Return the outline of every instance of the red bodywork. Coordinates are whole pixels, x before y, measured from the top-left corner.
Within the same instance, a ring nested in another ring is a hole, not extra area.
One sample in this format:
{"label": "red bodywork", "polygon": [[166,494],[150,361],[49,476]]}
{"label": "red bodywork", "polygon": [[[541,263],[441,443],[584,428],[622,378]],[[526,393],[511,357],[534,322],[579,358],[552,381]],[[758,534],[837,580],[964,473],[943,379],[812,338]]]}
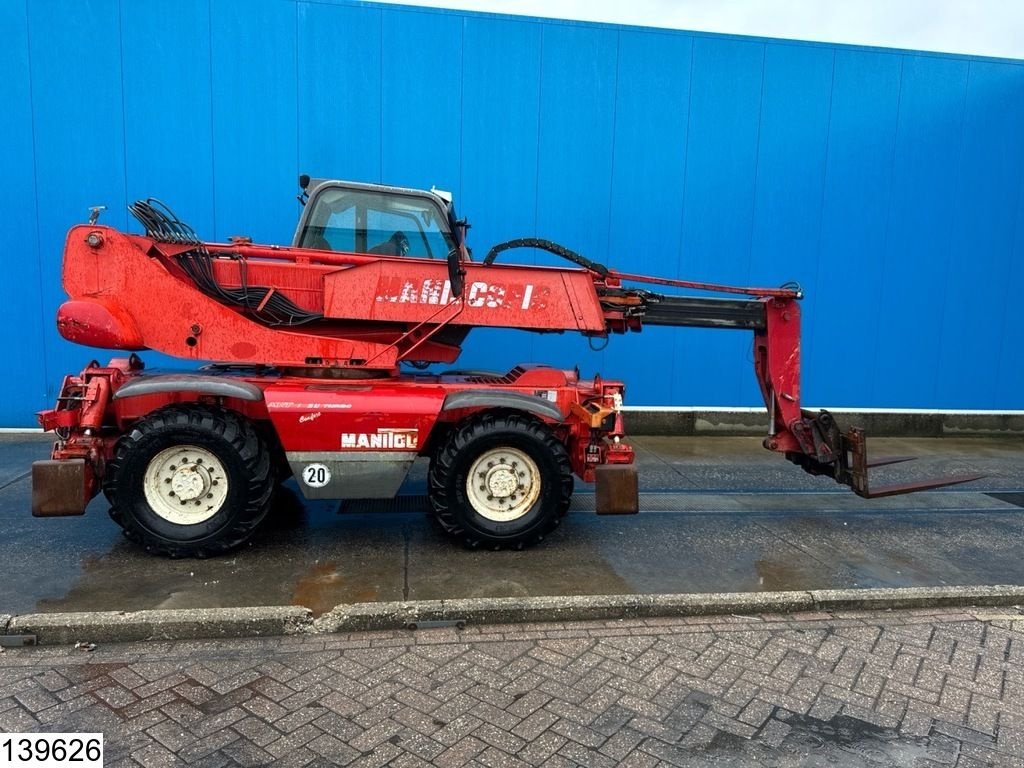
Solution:
{"label": "red bodywork", "polygon": [[79,375],[66,377],[56,409],[40,413],[42,428],[55,431],[61,439],[53,449],[53,460],[85,459],[82,489],[75,501],[83,507],[97,493],[106,462],[110,460],[118,437],[134,422],[165,405],[191,402],[218,403],[259,423],[271,425],[276,442],[286,455],[392,452],[416,456],[429,454],[439,432],[473,414],[478,407],[445,408],[447,397],[458,393],[509,392],[549,402],[566,418],[545,418],[568,450],[573,470],[583,481],[594,482],[597,465],[631,464],[633,450],[623,441],[622,415],[615,410],[623,391],[622,382],[578,379],[575,372],[543,367],[518,367],[504,376],[454,375],[403,376],[369,380],[329,380],[287,375],[232,372],[230,379],[256,386],[263,398],[252,400],[199,391],[181,390],[117,397],[118,390],[134,380],[160,381],[161,374],[145,374],[137,357],[113,360],[107,367],[92,366]]}
{"label": "red bodywork", "polygon": [[[71,299],[58,312],[58,329],[66,339],[89,346],[133,350],[154,349],[185,359],[280,366],[371,369],[391,372],[401,360],[452,363],[460,353],[459,346],[435,337],[446,327],[507,327],[540,330],[569,330],[601,336],[606,332],[606,322],[591,275],[586,270],[467,264],[465,298],[457,301],[451,294],[445,262],[436,260],[363,255],[246,244],[208,245],[212,253],[233,256],[213,259],[214,276],[223,286],[272,285],[301,307],[325,315],[315,329],[269,327],[197,290],[173,260],[192,246],[172,245],[102,227],[78,226],[69,231],[64,255],[63,284]],[[154,311],[154,307],[168,307],[174,311]]]}
{"label": "red bodywork", "polygon": [[[594,480],[596,466],[632,463],[633,451],[622,439],[622,382],[578,379],[575,374],[551,368],[517,368],[505,376],[399,374],[400,361],[453,363],[466,332],[475,327],[501,327],[540,331],[572,331],[592,336],[639,331],[646,320],[642,310],[653,295],[623,284],[640,282],[751,296],[746,311],[755,311],[755,370],[772,421],[765,445],[818,474],[828,474],[868,496],[863,448],[837,432],[829,419],[803,412],[800,405],[800,314],[797,291],[719,286],[582,268],[557,268],[464,262],[465,290],[455,297],[445,261],[235,243],[205,245],[216,281],[226,287],[271,286],[300,308],[323,316],[305,326],[271,326],[257,319],[262,306],[244,312],[199,290],[176,260],[195,245],[169,243],[88,224],[68,232],[62,280],[70,299],[58,311],[57,325],[64,338],[84,345],[129,350],[153,349],[186,359],[241,366],[197,378],[239,382],[256,394],[237,396],[214,381],[192,387],[122,390],[128,383],[151,377],[134,355],[66,377],[56,408],[39,414],[41,426],[58,434],[53,460],[84,460],[81,498],[62,506],[79,512],[96,491],[117,439],[137,420],[165,405],[189,401],[216,402],[261,423],[286,455],[375,450],[427,456],[439,430],[499,401],[501,392],[527,397],[528,405],[568,447],[574,472],[585,481]],[[450,395],[472,391],[481,398],[458,408],[446,407]]]}

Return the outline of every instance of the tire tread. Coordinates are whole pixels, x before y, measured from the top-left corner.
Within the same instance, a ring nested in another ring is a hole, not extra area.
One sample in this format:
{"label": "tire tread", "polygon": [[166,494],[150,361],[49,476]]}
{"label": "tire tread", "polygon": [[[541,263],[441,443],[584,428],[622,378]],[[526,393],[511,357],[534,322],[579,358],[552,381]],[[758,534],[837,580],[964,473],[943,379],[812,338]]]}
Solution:
{"label": "tire tread", "polygon": [[[220,407],[190,404],[168,406],[153,412],[132,426],[128,433],[122,436],[115,447],[113,459],[107,464],[103,491],[111,504],[109,515],[123,530],[128,539],[143,546],[147,552],[176,558],[185,557],[203,558],[221,554],[241,546],[252,536],[269,511],[275,484],[275,479],[269,450],[250,421],[235,412]],[[176,427],[191,427],[221,436],[237,451],[247,469],[248,479],[245,511],[214,539],[195,544],[169,541],[150,532],[137,521],[133,515],[119,508],[118,500],[123,464],[140,439],[156,431]]]}
{"label": "tire tread", "polygon": [[[428,476],[429,500],[434,517],[447,534],[460,541],[468,548],[477,549],[484,545],[491,549],[521,549],[535,545],[558,526],[568,511],[574,486],[574,480],[566,448],[542,421],[518,411],[487,411],[469,419],[453,429],[432,457]],[[480,437],[505,429],[517,431],[533,437],[553,456],[558,467],[558,498],[555,513],[545,517],[541,525],[501,541],[487,539],[462,525],[453,507],[456,501],[450,498],[446,486],[448,477],[453,473],[455,464],[461,453]]]}

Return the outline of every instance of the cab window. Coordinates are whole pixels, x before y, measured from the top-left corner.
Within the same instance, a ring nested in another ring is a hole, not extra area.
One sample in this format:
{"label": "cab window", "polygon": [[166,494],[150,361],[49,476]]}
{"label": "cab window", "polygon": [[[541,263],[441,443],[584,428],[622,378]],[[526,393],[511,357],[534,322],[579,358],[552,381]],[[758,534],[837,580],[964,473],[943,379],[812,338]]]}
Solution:
{"label": "cab window", "polygon": [[309,202],[311,208],[299,241],[300,247],[357,253],[428,258],[445,258],[455,244],[447,228],[447,215],[432,198],[403,194],[327,186]]}

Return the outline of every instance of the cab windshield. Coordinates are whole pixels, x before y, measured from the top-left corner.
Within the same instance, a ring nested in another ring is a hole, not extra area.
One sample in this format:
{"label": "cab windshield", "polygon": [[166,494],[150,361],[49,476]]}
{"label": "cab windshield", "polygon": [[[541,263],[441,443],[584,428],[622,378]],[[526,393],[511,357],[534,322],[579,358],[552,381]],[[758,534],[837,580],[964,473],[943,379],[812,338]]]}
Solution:
{"label": "cab windshield", "polygon": [[428,258],[445,258],[456,245],[448,230],[447,215],[433,198],[395,192],[336,187],[325,187],[308,203],[311,207],[299,239],[299,247],[355,253]]}

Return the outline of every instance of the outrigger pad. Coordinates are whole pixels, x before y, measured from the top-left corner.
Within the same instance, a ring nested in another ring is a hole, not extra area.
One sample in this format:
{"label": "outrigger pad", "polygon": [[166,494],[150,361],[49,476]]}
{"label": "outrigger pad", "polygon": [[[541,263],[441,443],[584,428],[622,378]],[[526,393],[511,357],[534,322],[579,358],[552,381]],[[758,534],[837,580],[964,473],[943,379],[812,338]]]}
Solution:
{"label": "outrigger pad", "polygon": [[38,517],[83,515],[90,499],[86,489],[86,468],[84,459],[65,459],[36,461],[32,466],[32,515]]}
{"label": "outrigger pad", "polygon": [[635,514],[639,512],[638,486],[638,474],[635,464],[607,464],[597,466],[595,470],[596,486],[596,512],[600,515],[625,514]]}

